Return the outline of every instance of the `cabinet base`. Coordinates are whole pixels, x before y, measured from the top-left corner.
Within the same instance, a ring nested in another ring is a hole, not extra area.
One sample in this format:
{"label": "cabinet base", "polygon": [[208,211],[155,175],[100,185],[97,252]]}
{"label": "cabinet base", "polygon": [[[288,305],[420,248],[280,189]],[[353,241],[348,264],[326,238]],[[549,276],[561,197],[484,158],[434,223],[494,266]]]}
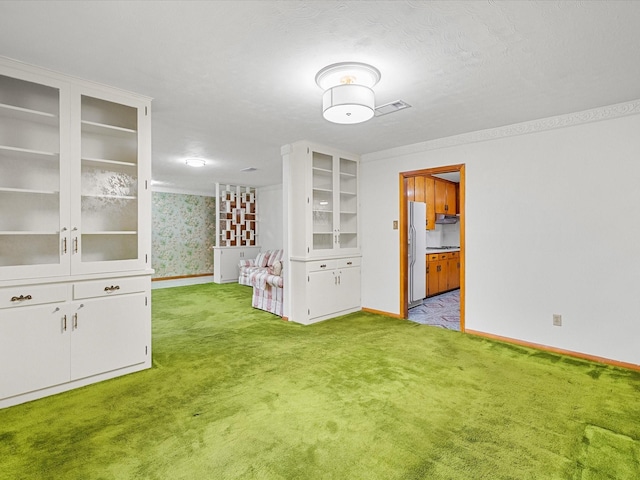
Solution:
{"label": "cabinet base", "polygon": [[309,319],[299,320],[289,318],[286,320],[305,325],[309,325],[341,316],[360,311],[362,310],[361,307],[356,307],[350,309],[337,312],[322,316]]}
{"label": "cabinet base", "polygon": [[71,390],[121,376],[151,368],[151,358],[143,363],[81,379],[58,385],[53,386],[3,399],[0,400],[0,409],[10,407],[42,398]]}

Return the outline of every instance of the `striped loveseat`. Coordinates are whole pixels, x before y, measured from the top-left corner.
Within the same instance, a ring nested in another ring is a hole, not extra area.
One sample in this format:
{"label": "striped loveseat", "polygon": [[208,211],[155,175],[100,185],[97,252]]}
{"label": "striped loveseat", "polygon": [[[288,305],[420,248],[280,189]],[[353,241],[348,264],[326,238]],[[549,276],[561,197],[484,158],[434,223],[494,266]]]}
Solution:
{"label": "striped loveseat", "polygon": [[253,287],[252,304],[253,307],[270,312],[279,316],[283,316],[283,280],[281,272],[283,253],[282,249],[263,251],[254,260],[241,260],[239,263],[239,276],[238,283],[244,285]]}

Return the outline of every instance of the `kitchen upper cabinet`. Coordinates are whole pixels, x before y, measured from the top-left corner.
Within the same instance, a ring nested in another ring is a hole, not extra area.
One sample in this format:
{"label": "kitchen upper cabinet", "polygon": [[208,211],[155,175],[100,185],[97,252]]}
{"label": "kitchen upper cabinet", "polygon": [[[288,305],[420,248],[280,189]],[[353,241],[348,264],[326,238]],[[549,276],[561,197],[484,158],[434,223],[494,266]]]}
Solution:
{"label": "kitchen upper cabinet", "polygon": [[427,218],[426,229],[431,230],[435,229],[435,219],[436,215],[435,202],[435,180],[433,177],[425,176],[424,179],[424,183],[425,199],[427,207]]}
{"label": "kitchen upper cabinet", "polygon": [[453,215],[457,214],[457,196],[456,185],[455,183],[440,179],[435,179],[435,213]]}
{"label": "kitchen upper cabinet", "polygon": [[405,190],[407,201],[415,201],[415,177],[410,177],[405,179]]}
{"label": "kitchen upper cabinet", "polygon": [[425,202],[427,207],[426,215],[426,224],[425,229],[430,230],[435,229],[435,216],[436,212],[434,200],[435,200],[435,179],[427,175],[418,175],[414,177],[409,177],[405,179],[405,189],[407,202],[412,201]]}

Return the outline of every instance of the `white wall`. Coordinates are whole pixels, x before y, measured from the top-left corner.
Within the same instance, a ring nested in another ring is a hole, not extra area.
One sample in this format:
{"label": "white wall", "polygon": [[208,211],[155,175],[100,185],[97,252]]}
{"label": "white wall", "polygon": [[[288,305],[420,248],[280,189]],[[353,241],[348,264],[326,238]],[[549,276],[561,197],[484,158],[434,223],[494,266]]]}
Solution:
{"label": "white wall", "polygon": [[258,220],[259,244],[263,250],[283,248],[283,193],[282,184],[257,188],[258,210]]}
{"label": "white wall", "polygon": [[[399,218],[399,172],[462,163],[466,164],[466,328],[529,342],[640,365],[640,225],[640,114],[582,124],[559,117],[546,123],[572,126],[434,149],[426,144],[363,156],[361,166],[361,202],[363,242],[362,291],[363,307],[400,314],[399,269],[399,230],[392,230],[392,221]],[[563,327],[553,327],[553,313],[562,314]],[[491,137],[469,135],[470,139]]]}

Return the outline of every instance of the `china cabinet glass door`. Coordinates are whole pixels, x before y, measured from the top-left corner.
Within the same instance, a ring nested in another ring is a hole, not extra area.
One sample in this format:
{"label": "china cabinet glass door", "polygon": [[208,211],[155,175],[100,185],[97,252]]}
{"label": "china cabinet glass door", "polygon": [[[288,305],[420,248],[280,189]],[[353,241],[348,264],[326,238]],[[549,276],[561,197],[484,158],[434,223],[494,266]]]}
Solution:
{"label": "china cabinet glass door", "polygon": [[0,74],[0,278],[26,278],[34,276],[53,276],[69,273],[67,228],[68,222],[68,207],[67,164],[61,160],[67,153],[61,141],[61,128],[65,134],[68,122],[61,121],[61,96],[65,96],[60,85],[37,83],[38,78],[19,78]]}
{"label": "china cabinet glass door", "polygon": [[338,155],[311,151],[312,211],[312,245],[313,251],[325,254],[330,253],[356,253],[359,247],[358,230],[358,160],[343,157]]}
{"label": "china cabinet glass door", "polygon": [[334,204],[333,157],[322,153],[312,152],[312,210],[313,220],[312,224],[313,250],[325,250],[334,248],[334,241],[337,242],[337,233],[334,228],[334,216],[333,218]]}
{"label": "china cabinet glass door", "polygon": [[75,207],[75,213],[71,236],[73,258],[72,269],[79,274],[97,271],[113,271],[127,268],[127,263],[131,263],[133,268],[139,268],[139,165],[139,113],[137,107],[87,95],[80,95],[80,159],[79,188],[74,189],[79,205]]}
{"label": "china cabinet glass door", "polygon": [[358,209],[357,186],[358,185],[357,178],[358,165],[356,161],[351,160],[344,158],[340,158],[339,161],[340,168],[339,173],[339,186],[340,204],[339,225],[339,249],[354,249],[358,247],[358,226],[357,217]]}

